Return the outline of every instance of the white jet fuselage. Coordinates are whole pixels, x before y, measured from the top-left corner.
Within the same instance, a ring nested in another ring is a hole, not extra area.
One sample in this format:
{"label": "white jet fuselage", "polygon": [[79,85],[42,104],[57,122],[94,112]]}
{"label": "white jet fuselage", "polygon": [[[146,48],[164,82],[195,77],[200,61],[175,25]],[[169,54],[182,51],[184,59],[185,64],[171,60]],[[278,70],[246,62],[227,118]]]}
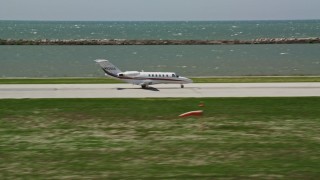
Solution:
{"label": "white jet fuselage", "polygon": [[147,84],[145,85],[160,84],[183,84],[192,83],[192,80],[189,79],[184,77],[179,76],[172,72],[147,72],[129,71],[125,71],[127,72],[119,73],[117,78],[132,84],[140,85]]}
{"label": "white jet fuselage", "polygon": [[159,84],[180,84],[183,89],[183,84],[192,83],[192,80],[185,77],[180,76],[173,72],[149,72],[127,71],[123,72],[107,60],[102,59],[100,60],[95,60],[101,67],[105,73],[105,75],[114,78],[122,80],[128,83],[129,83],[142,86],[142,88],[146,88],[150,85]]}

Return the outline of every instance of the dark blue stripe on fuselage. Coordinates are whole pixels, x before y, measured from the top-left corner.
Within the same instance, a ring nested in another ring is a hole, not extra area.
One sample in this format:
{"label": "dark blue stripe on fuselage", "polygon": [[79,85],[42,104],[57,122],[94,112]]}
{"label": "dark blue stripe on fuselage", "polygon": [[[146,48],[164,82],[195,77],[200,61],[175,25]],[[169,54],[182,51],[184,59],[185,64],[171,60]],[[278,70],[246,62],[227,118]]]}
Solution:
{"label": "dark blue stripe on fuselage", "polygon": [[136,77],[138,78],[127,77],[123,77],[125,76],[120,77],[110,72],[103,68],[102,68],[104,72],[110,76],[121,79],[126,80],[124,79],[133,80],[155,80],[170,81],[182,81],[184,80],[176,79],[170,79],[164,78],[166,79],[158,78],[142,78]]}
{"label": "dark blue stripe on fuselage", "polygon": [[155,80],[170,81],[182,81],[184,80],[176,79],[169,79],[165,78],[167,79],[157,78],[142,78],[136,77],[138,78],[126,77],[118,77],[116,78],[122,79],[137,80]]}

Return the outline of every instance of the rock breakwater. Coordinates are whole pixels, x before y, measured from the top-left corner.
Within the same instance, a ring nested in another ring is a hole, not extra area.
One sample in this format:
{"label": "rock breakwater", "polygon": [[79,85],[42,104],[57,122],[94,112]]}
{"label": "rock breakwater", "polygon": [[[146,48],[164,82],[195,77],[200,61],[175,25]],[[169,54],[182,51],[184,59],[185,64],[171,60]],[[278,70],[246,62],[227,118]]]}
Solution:
{"label": "rock breakwater", "polygon": [[307,44],[320,43],[320,37],[312,38],[262,38],[250,40],[137,40],[115,39],[73,39],[69,40],[51,39],[38,39],[34,40],[20,39],[16,40],[12,39],[0,39],[0,45],[223,45],[258,44]]}

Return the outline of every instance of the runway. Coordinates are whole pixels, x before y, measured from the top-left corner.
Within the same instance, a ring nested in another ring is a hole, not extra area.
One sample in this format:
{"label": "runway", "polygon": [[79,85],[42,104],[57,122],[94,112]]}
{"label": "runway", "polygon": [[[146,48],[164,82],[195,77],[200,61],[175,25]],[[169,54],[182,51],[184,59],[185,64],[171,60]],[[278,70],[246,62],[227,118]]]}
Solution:
{"label": "runway", "polygon": [[147,98],[182,97],[193,97],[197,98],[204,97],[285,97],[320,96],[320,83],[195,83],[193,84],[186,84],[184,88],[180,88],[180,85],[167,84],[156,85],[149,89],[141,89],[141,87],[129,84],[52,84],[36,85],[32,84],[20,85],[0,85],[0,99],[8,99],[15,98],[13,99],[30,98]]}

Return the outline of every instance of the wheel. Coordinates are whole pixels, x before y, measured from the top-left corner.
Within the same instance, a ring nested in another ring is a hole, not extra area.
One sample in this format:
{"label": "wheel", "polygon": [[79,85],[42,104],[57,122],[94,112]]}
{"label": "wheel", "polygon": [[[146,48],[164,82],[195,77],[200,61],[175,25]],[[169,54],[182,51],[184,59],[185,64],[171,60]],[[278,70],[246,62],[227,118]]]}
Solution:
{"label": "wheel", "polygon": [[181,88],[184,88],[184,86],[185,85],[181,84]]}
{"label": "wheel", "polygon": [[147,87],[147,85],[143,84],[145,85],[141,85],[142,89],[146,89]]}

